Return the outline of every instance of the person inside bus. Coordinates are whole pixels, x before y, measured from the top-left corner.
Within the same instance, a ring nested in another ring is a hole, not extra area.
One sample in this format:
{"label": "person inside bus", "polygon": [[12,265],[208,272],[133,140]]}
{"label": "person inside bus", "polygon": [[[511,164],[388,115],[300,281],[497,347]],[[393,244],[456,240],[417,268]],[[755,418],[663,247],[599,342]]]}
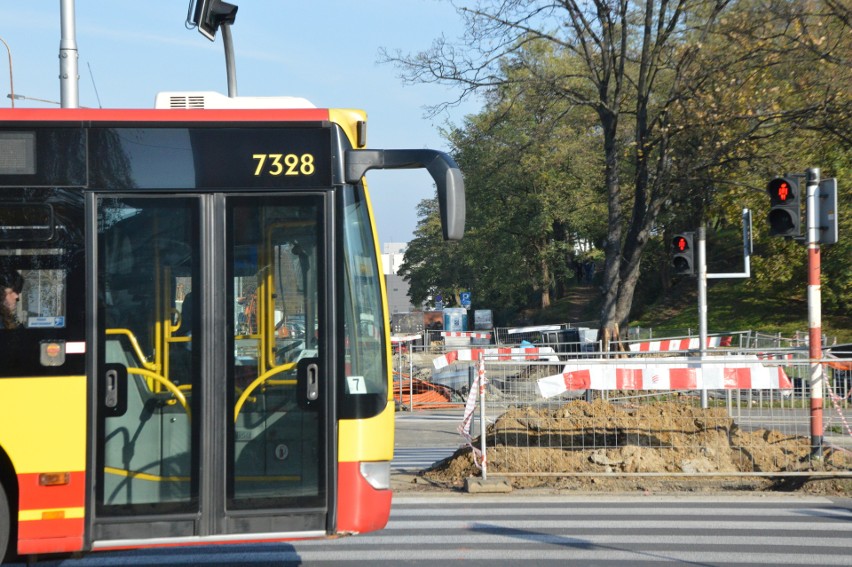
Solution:
{"label": "person inside bus", "polygon": [[0,268],[0,287],[3,291],[3,299],[0,305],[0,323],[3,329],[13,329],[21,326],[16,317],[17,305],[20,298],[24,283],[24,279],[15,269],[5,268]]}
{"label": "person inside bus", "polygon": [[193,299],[191,291],[186,293],[182,302],[178,329],[174,333],[175,336],[184,337],[191,337],[192,333],[192,321],[193,317],[192,312],[193,307],[192,305]]}
{"label": "person inside bus", "polygon": [[192,291],[185,294],[181,307],[179,325],[173,335],[175,337],[189,337],[191,341],[185,342],[178,342],[173,344],[170,351],[171,364],[170,376],[167,377],[176,385],[191,383],[192,357],[192,348],[191,344],[193,317],[193,302]]}

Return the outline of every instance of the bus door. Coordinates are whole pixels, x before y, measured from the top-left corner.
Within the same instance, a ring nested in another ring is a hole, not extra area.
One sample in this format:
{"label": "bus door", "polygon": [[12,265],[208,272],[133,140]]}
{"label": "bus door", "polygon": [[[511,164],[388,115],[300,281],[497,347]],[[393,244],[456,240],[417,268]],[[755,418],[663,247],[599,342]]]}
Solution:
{"label": "bus door", "polygon": [[90,196],[88,205],[96,236],[92,243],[97,261],[91,275],[96,302],[97,386],[94,450],[94,513],[89,526],[94,549],[143,544],[154,540],[197,541],[238,540],[240,535],[261,534],[268,538],[325,534],[329,523],[332,442],[327,407],[333,397],[330,314],[331,290],[329,239],[330,196],[320,192],[294,195],[212,194],[177,195],[99,194]]}

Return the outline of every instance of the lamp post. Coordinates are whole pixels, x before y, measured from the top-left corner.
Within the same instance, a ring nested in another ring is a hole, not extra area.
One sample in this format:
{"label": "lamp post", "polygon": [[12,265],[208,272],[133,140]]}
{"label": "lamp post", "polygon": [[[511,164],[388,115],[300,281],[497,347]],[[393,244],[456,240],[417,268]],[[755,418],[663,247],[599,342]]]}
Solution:
{"label": "lamp post", "polygon": [[[59,105],[62,106],[60,102],[35,97],[31,97],[23,95],[11,93],[7,94],[7,98],[14,100],[25,100],[41,102],[51,104]],[[14,107],[14,101],[13,104]]]}
{"label": "lamp post", "polygon": [[0,41],[5,47],[7,51],[8,57],[9,66],[10,82],[10,93],[9,97],[11,100],[11,107],[14,108],[14,101],[16,98],[14,94],[13,69],[11,51],[8,45],[2,37],[0,37]]}
{"label": "lamp post", "polygon": [[[33,101],[50,104],[56,105],[61,107],[62,103],[59,101],[45,99],[36,97],[32,97],[24,95],[18,94],[13,94],[9,93],[6,97],[15,100],[20,100]],[[85,106],[79,106],[79,105],[75,108],[92,108]]]}

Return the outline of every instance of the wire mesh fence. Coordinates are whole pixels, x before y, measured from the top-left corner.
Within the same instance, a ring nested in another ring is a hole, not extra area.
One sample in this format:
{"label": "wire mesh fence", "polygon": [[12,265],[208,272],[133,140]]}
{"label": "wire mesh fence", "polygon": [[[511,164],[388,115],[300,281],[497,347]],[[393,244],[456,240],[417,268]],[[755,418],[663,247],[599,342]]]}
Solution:
{"label": "wire mesh fence", "polygon": [[490,423],[486,436],[490,472],[497,474],[557,475],[598,474],[735,475],[852,474],[852,431],[849,426],[851,372],[822,359],[816,366],[824,373],[820,437],[815,437],[810,382],[814,365],[806,357],[806,347],[789,343],[780,348],[754,333],[741,333],[700,359],[686,342],[683,349],[651,352],[636,350],[613,359],[596,352],[565,351],[556,345],[513,347],[496,346],[449,350],[438,345],[397,351],[400,368],[407,367],[395,383],[401,409],[458,408],[460,420],[476,374],[477,359],[482,355],[487,379],[484,410]]}

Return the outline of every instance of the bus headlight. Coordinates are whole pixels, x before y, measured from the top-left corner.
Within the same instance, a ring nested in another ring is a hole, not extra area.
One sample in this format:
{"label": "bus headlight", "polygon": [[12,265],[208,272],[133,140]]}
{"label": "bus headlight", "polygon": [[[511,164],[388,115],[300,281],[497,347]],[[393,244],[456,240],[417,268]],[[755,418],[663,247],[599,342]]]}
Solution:
{"label": "bus headlight", "polygon": [[381,461],[379,462],[360,462],[360,472],[364,479],[374,488],[378,490],[386,490],[390,488],[390,461]]}

